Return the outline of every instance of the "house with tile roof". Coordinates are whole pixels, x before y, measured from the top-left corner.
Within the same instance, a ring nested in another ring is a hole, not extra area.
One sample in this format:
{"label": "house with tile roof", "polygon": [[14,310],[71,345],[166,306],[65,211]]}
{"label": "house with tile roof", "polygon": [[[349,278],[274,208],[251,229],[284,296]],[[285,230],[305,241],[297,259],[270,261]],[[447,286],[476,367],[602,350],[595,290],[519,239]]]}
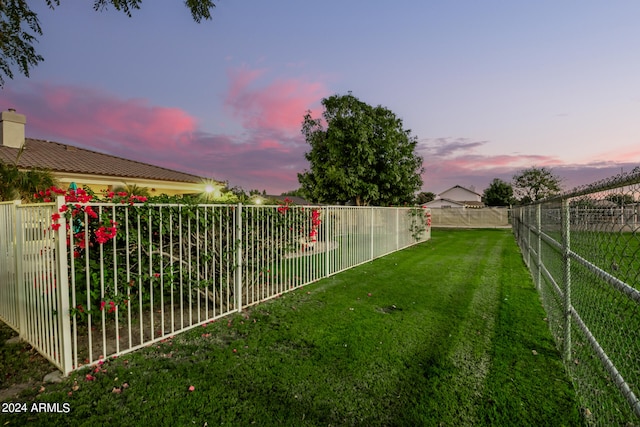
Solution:
{"label": "house with tile roof", "polygon": [[431,208],[481,208],[485,206],[482,200],[482,196],[471,189],[466,188],[459,185],[452,187],[437,195],[437,196],[433,201],[423,204],[423,206]]}
{"label": "house with tile roof", "polygon": [[103,191],[125,186],[147,187],[150,195],[160,195],[201,194],[205,192],[218,191],[224,187],[224,183],[190,174],[102,153],[62,143],[25,137],[26,116],[11,110],[0,112],[0,161],[6,163],[16,163],[19,169],[26,170],[38,168],[51,171],[63,189],[73,182],[79,187],[88,186],[95,192]]}

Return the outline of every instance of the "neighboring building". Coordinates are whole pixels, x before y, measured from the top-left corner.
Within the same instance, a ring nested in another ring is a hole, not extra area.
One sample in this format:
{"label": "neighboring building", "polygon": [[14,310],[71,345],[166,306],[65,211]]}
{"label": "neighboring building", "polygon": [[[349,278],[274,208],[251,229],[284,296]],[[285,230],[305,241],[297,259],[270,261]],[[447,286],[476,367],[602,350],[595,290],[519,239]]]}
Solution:
{"label": "neighboring building", "polygon": [[437,195],[436,199],[430,202],[423,204],[422,206],[433,208],[481,208],[485,206],[482,200],[482,196],[474,191],[458,185],[457,185]]}
{"label": "neighboring building", "polygon": [[224,187],[224,183],[169,169],[105,154],[66,144],[39,139],[25,138],[26,117],[11,110],[0,112],[0,161],[13,164],[18,158],[17,165],[19,169],[26,170],[38,168],[51,171],[63,189],[73,182],[79,187],[88,186],[96,193],[128,185],[148,188],[150,195],[168,195],[214,193],[218,192]]}

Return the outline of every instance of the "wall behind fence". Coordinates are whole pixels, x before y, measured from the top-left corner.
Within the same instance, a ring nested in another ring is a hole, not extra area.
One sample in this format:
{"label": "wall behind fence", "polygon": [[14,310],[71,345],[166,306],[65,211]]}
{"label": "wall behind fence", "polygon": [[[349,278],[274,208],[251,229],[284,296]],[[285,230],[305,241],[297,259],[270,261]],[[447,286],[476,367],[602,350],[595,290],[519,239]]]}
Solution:
{"label": "wall behind fence", "polygon": [[431,208],[432,220],[433,227],[452,228],[511,228],[511,213],[510,208]]}
{"label": "wall behind fence", "polygon": [[548,315],[549,326],[559,347],[562,351],[567,368],[583,404],[585,416],[589,424],[604,425],[640,425],[640,282],[640,172],[618,176],[537,204],[515,208],[513,212],[513,229],[527,265],[530,269]]}
{"label": "wall behind fence", "polygon": [[[16,261],[2,264],[2,276],[11,279],[0,284],[0,295],[17,294],[9,304],[0,304],[0,318],[6,321],[65,373],[109,356],[128,352],[274,297],[312,282],[430,238],[430,214],[428,209],[410,208],[261,206],[82,203],[68,203],[61,196],[56,204],[28,205],[0,205],[0,214],[14,219],[16,233],[11,244],[0,248]],[[0,231],[8,236],[13,232],[8,228]],[[17,306],[17,315],[10,310]]]}

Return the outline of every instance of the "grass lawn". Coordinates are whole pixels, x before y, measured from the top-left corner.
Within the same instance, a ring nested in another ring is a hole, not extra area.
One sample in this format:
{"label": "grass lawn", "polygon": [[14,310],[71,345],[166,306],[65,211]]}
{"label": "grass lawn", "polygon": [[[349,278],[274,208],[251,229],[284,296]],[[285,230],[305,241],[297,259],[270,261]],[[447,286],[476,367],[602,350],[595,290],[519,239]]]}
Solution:
{"label": "grass lawn", "polygon": [[[438,230],[431,241],[379,259],[315,283],[271,301],[120,358],[110,360],[92,370],[75,373],[60,384],[36,385],[3,402],[23,403],[30,412],[33,403],[56,402],[63,413],[0,414],[0,425],[189,425],[332,426],[351,425],[374,426],[460,426],[464,425],[519,426],[570,426],[582,424],[579,406],[547,327],[544,310],[509,230]],[[16,361],[0,361],[4,369]]]}

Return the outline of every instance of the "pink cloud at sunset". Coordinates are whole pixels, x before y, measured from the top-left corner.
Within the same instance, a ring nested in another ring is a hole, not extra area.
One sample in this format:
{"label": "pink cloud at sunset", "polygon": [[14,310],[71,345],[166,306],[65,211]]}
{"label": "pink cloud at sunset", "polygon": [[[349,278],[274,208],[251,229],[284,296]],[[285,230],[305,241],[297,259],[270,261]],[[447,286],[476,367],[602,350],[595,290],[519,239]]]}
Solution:
{"label": "pink cloud at sunset", "polygon": [[5,104],[27,115],[27,129],[30,136],[48,139],[60,138],[67,141],[75,141],[85,147],[101,150],[106,149],[105,145],[117,147],[121,143],[147,147],[154,149],[172,147],[196,130],[196,120],[180,109],[148,105],[148,101],[137,99],[123,100],[98,90],[68,86],[56,86],[48,84],[30,84],[22,87],[20,92],[6,87],[2,92]]}
{"label": "pink cloud at sunset", "polygon": [[638,145],[634,146],[624,147],[614,152],[610,151],[603,152],[596,156],[591,157],[586,161],[596,163],[617,163],[634,162],[632,161],[640,162],[640,142],[639,140]]}
{"label": "pink cloud at sunset", "polygon": [[[124,99],[102,91],[80,87],[35,83],[7,87],[1,93],[1,109],[14,108],[27,116],[27,136],[68,143],[122,157],[229,182],[230,186],[262,190],[276,194],[298,188],[297,174],[309,167],[303,155],[309,149],[300,132],[301,122],[306,111],[316,109],[311,115],[318,118],[320,101],[329,91],[320,84],[299,79],[269,81],[264,78],[266,71],[243,68],[229,71],[229,86],[219,101],[236,122],[240,130],[234,133],[206,132],[200,128],[201,121],[180,108],[159,106],[142,99]],[[464,138],[427,138],[420,141],[418,152],[424,159],[423,190],[438,193],[455,185],[474,186],[480,193],[495,177],[510,182],[515,172],[531,166],[547,166],[564,179],[565,189],[607,177],[632,168],[640,153],[636,147],[607,155],[607,161],[594,159],[583,164],[568,164],[553,156],[525,153],[487,154],[482,151],[491,145],[491,141],[476,141]]]}
{"label": "pink cloud at sunset", "polygon": [[[304,155],[307,146],[299,130],[305,111],[318,104],[322,93],[326,92],[319,84],[280,80],[263,86],[248,88],[248,84],[262,73],[242,70],[238,78],[230,82],[229,90],[225,98],[242,130],[237,134],[207,133],[197,128],[198,120],[181,109],[151,105],[148,101],[137,99],[122,99],[104,92],[86,88],[45,84],[30,84],[17,88],[6,88],[2,93],[2,109],[14,108],[27,116],[26,136],[73,144],[86,148],[229,182],[231,186],[240,186],[246,189],[267,189],[271,192],[280,192],[297,188],[297,174],[307,167]],[[236,103],[228,100],[238,98]]]}
{"label": "pink cloud at sunset", "polygon": [[423,178],[425,191],[441,192],[455,185],[460,185],[472,188],[481,193],[495,177],[511,183],[513,175],[526,168],[534,167],[548,167],[561,178],[564,190],[569,190],[577,186],[603,179],[617,174],[624,170],[629,171],[638,164],[633,163],[634,158],[625,153],[620,153],[617,161],[594,161],[581,164],[570,164],[552,156],[528,154],[504,154],[500,155],[482,154],[478,152],[479,148],[490,143],[487,141],[473,141],[463,138],[438,138],[425,140],[419,145],[418,151],[423,156],[425,171]]}
{"label": "pink cloud at sunset", "polygon": [[299,134],[304,113],[314,106],[318,107],[320,99],[328,95],[328,92],[321,83],[309,83],[296,79],[283,80],[279,79],[263,87],[255,87],[256,80],[263,75],[264,71],[242,68],[229,70],[230,87],[224,101],[225,106],[233,116],[239,119],[245,128],[253,130],[261,130],[270,129],[292,134]]}

